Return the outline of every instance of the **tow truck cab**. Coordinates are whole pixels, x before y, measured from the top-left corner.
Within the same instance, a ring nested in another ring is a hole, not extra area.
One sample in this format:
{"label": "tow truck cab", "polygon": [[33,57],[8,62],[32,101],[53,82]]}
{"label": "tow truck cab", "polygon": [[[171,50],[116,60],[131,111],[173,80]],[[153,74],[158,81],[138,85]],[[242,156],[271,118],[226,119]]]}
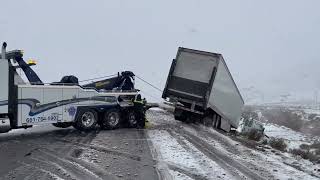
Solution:
{"label": "tow truck cab", "polygon": [[9,95],[9,67],[9,63],[6,59],[5,55],[5,50],[6,44],[3,44],[1,60],[0,61],[0,81],[2,84],[0,90],[0,123],[1,129],[0,127],[0,132],[5,132],[9,130],[10,130],[10,120],[8,114],[9,116],[9,106],[8,101],[10,96]]}

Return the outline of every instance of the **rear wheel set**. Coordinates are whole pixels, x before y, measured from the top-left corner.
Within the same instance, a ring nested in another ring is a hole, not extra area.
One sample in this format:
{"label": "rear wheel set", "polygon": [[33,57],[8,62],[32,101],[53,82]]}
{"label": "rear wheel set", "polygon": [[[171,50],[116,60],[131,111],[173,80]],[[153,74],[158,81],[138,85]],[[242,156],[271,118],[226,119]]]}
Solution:
{"label": "rear wheel set", "polygon": [[[73,124],[74,128],[75,128],[82,131],[87,131],[95,129],[97,124],[98,123],[102,129],[112,130],[118,128],[122,125],[123,121],[121,112],[118,109],[114,108],[107,111],[102,115],[98,117],[98,113],[95,111],[91,109],[83,109],[78,112],[74,123]],[[139,127],[138,126],[138,120],[134,110],[129,110],[125,115],[124,119],[126,122],[128,127],[133,128]]]}
{"label": "rear wheel set", "polygon": [[110,130],[119,128],[121,125],[125,125],[130,128],[137,128],[139,124],[137,116],[134,110],[130,109],[128,111],[124,112],[121,113],[119,110],[115,109],[111,109],[105,113],[100,123],[101,128]]}

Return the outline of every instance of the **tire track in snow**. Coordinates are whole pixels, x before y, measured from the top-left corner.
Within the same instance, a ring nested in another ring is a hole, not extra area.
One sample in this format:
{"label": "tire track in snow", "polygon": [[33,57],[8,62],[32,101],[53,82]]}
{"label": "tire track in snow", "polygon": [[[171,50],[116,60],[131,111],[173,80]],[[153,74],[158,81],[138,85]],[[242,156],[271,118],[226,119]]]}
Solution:
{"label": "tire track in snow", "polygon": [[95,145],[86,144],[82,143],[79,143],[67,140],[57,139],[55,140],[59,141],[64,142],[76,147],[87,148],[95,150],[100,152],[107,153],[115,155],[124,157],[137,161],[141,161],[141,157],[139,156],[127,153],[114,150],[101,146]]}
{"label": "tire track in snow", "polygon": [[225,152],[226,155],[232,157],[236,161],[242,164],[249,169],[254,172],[259,172],[260,176],[264,177],[268,179],[278,179],[274,177],[274,173],[270,172],[270,169],[265,168],[263,164],[259,164],[253,163],[247,160],[253,157],[255,159],[260,160],[260,162],[264,162],[265,161],[258,158],[257,155],[253,154],[254,150],[247,147],[243,147],[239,144],[243,144],[242,143],[233,139],[237,137],[228,136],[225,132],[201,125],[190,124],[186,126],[184,126],[184,130],[188,131],[193,134],[195,134],[191,132],[195,132],[196,136],[203,139],[204,141],[212,146],[218,145],[217,150]]}
{"label": "tire track in snow", "polygon": [[200,179],[234,179],[233,176],[215,162],[206,157],[202,152],[197,150],[191,143],[185,146],[179,143],[177,139],[173,136],[171,136],[167,130],[150,130],[149,134],[155,149],[157,149],[160,155],[159,161],[159,165],[165,164],[167,168],[163,169],[169,172],[173,178],[180,178],[176,173],[172,174],[172,172],[176,172],[191,178]]}
{"label": "tire track in snow", "polygon": [[174,171],[178,172],[187,176],[191,178],[196,180],[198,179],[205,180],[209,180],[208,178],[199,174],[191,173],[191,171],[190,170],[186,170],[185,166],[184,169],[183,167],[182,169],[180,165],[176,165],[169,163],[168,164],[168,168]]}
{"label": "tire track in snow", "polygon": [[89,170],[81,165],[75,162],[60,157],[55,154],[50,152],[50,150],[46,149],[45,150],[39,150],[38,156],[42,156],[44,158],[48,161],[54,162],[58,164],[64,168],[67,172],[73,174],[76,178],[77,179],[96,179],[101,180],[102,178],[97,175],[93,172]]}
{"label": "tire track in snow", "polygon": [[[105,177],[109,179],[114,179],[114,177],[109,174],[107,174],[102,170],[96,167],[91,166],[85,162],[72,157],[72,152],[77,149],[74,147],[78,147],[86,144],[79,143],[79,146],[76,146],[71,143],[66,143],[62,146],[55,144],[44,144],[30,143],[37,147],[30,151],[30,158],[23,160],[29,162],[27,163],[36,167],[43,167],[46,171],[59,174],[59,171],[65,171],[61,176],[69,180],[71,176],[71,179],[101,179],[100,176]],[[89,139],[85,138],[86,142]],[[89,137],[89,135],[85,137]],[[41,164],[41,166],[38,165]]]}
{"label": "tire track in snow", "polygon": [[202,146],[200,149],[198,144],[193,144],[195,143],[181,133],[178,134],[177,132],[172,130],[168,130],[169,134],[176,139],[178,143],[191,152],[193,154],[195,153],[190,149],[192,149],[184,140],[188,141],[192,145],[200,152],[204,154],[207,157],[218,164],[219,165],[225,170],[231,174],[236,179],[242,179],[244,178],[243,175],[241,177],[241,173],[240,173],[231,166],[227,164],[223,163],[220,162],[220,159],[207,153],[203,148]]}
{"label": "tire track in snow", "polygon": [[64,179],[55,174],[42,168],[35,166],[32,165],[24,162],[19,162],[25,166],[32,167],[30,168],[34,168],[44,173],[45,177],[44,175],[43,178],[38,178],[41,179],[47,179],[46,177],[47,175],[53,179],[56,180],[62,180]]}
{"label": "tire track in snow", "polygon": [[[230,170],[234,168],[247,177],[247,178],[252,179],[259,179],[264,180],[265,178],[254,172],[249,169],[245,166],[231,158],[226,154],[225,154],[212,146],[200,138],[184,130],[180,130],[180,134],[196,147],[196,148],[207,156],[207,157],[216,162],[222,166]],[[244,177],[239,176],[242,178]]]}

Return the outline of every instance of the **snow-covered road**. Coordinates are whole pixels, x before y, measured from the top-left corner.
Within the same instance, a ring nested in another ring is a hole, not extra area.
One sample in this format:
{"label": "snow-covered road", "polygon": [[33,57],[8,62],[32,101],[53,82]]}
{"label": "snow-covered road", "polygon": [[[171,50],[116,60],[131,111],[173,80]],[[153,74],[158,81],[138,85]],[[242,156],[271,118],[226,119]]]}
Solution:
{"label": "snow-covered road", "polygon": [[250,148],[246,145],[239,142],[236,137],[227,134],[223,134],[211,128],[199,125],[187,124],[174,120],[172,114],[160,109],[155,109],[148,112],[148,119],[150,122],[150,127],[148,131],[148,135],[152,143],[152,148],[154,148],[155,156],[158,160],[159,169],[163,174],[167,173],[166,177],[170,176],[173,179],[319,179],[320,175],[319,170],[319,166],[315,165],[308,161],[295,158],[289,154],[274,150],[269,147],[259,146],[256,148]]}

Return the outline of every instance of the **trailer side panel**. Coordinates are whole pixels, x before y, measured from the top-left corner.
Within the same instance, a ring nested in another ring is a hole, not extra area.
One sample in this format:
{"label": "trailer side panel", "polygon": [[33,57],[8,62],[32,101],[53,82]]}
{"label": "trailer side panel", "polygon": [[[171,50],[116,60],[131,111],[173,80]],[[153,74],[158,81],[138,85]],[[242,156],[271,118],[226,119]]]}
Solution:
{"label": "trailer side panel", "polygon": [[229,71],[225,62],[221,56],[219,63],[218,68],[216,75],[210,95],[208,103],[208,108],[212,108],[214,110],[225,119],[234,127],[237,128],[238,126],[242,111],[244,104],[244,102],[232,77]]}

